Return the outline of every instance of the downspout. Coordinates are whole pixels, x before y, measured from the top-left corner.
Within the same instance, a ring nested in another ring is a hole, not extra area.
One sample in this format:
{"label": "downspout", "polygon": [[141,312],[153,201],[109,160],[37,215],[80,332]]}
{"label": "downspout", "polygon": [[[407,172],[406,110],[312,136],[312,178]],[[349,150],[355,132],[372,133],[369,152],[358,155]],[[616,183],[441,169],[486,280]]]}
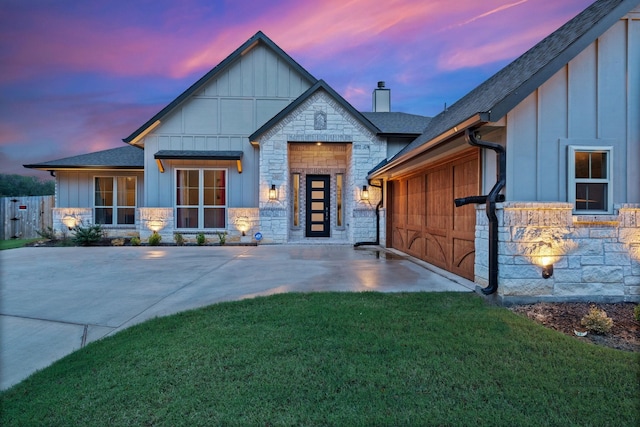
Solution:
{"label": "downspout", "polygon": [[506,184],[506,152],[504,147],[499,144],[480,140],[476,138],[472,130],[466,128],[465,135],[465,139],[468,144],[482,148],[494,150],[497,156],[497,181],[490,191],[488,195],[467,197],[455,200],[456,208],[471,203],[486,203],[486,213],[489,223],[489,271],[488,286],[481,290],[483,294],[488,295],[497,291],[498,285],[498,219],[496,213],[496,203],[505,201],[504,195],[499,194]]}
{"label": "downspout", "polygon": [[373,242],[356,242],[353,247],[357,247],[365,245],[376,245],[376,246],[380,244],[380,211],[384,198],[382,193],[383,189],[382,185],[374,185],[370,179],[368,182],[369,186],[381,189],[381,196],[379,201],[376,207],[376,240]]}

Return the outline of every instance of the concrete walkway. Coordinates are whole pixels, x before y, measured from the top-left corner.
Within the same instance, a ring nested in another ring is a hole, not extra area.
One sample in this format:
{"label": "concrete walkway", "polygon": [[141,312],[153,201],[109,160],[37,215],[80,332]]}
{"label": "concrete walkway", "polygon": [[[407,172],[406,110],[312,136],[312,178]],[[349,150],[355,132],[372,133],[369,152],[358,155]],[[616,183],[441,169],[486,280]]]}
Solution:
{"label": "concrete walkway", "polygon": [[457,276],[448,274],[405,256],[373,247],[355,249],[351,246],[295,245],[259,246],[151,247],[25,248],[0,251],[0,389],[6,389],[38,370],[91,342],[145,320],[219,302],[287,292],[340,291],[366,291],[397,292],[439,291],[472,292],[475,284]]}

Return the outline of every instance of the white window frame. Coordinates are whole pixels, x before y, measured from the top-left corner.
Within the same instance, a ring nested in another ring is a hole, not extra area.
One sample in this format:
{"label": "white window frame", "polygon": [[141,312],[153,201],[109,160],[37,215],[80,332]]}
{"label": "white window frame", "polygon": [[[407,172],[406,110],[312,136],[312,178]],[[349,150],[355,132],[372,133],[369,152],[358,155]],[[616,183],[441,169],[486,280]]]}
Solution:
{"label": "white window frame", "polygon": [[[93,178],[93,190],[92,194],[94,222],[97,224],[96,217],[97,219],[96,209],[112,208],[112,223],[108,224],[100,224],[102,225],[112,227],[128,227],[135,226],[137,213],[138,202],[137,198],[138,194],[137,177],[130,175],[95,175]],[[96,178],[105,179],[111,179],[113,183],[113,204],[109,206],[105,205],[96,205]],[[118,178],[129,178],[134,180],[134,206],[118,206]],[[129,209],[134,209],[134,222],[131,224],[121,224],[117,222],[118,216],[118,208]]]}
{"label": "white window frame", "polygon": [[[583,214],[587,215],[600,214],[613,214],[613,146],[596,146],[568,145],[568,174],[567,181],[568,187],[567,191],[568,197],[568,202],[573,204],[573,213],[578,215]],[[607,160],[606,164],[607,172],[607,177],[602,179],[590,178],[575,178],[575,156],[576,152],[603,152],[607,153]],[[606,184],[607,190],[606,210],[578,210],[576,203],[576,185],[580,183],[601,183]]]}
{"label": "white window frame", "polygon": [[[175,220],[177,221],[175,229],[185,231],[226,230],[228,225],[228,216],[229,210],[228,206],[229,198],[229,173],[228,168],[176,168],[174,172],[173,199]],[[195,228],[185,228],[179,226],[178,213],[178,208],[195,208],[196,205],[178,205],[177,200],[177,192],[178,174],[182,171],[188,171],[193,170],[199,171],[198,176],[198,197],[199,203],[197,206],[198,212],[198,226]],[[223,171],[225,174],[225,203],[222,205],[204,205],[204,171]],[[213,208],[224,209],[224,228],[204,228],[204,212],[205,208]]]}

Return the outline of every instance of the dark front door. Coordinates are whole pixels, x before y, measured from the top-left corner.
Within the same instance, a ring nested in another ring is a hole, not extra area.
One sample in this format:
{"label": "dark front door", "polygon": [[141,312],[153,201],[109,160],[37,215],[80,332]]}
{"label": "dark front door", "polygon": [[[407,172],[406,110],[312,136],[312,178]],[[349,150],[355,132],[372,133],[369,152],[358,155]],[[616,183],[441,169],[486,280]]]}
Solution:
{"label": "dark front door", "polygon": [[330,179],[329,175],[307,175],[306,182],[306,237],[330,237]]}

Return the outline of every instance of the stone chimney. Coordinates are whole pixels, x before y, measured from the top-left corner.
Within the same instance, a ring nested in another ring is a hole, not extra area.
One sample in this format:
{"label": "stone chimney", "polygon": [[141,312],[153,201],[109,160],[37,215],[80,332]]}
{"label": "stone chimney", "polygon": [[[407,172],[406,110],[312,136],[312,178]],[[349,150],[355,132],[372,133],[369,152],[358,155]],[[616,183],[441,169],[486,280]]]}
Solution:
{"label": "stone chimney", "polygon": [[378,86],[373,92],[373,103],[372,112],[390,112],[390,89],[385,89],[385,81],[379,81]]}

